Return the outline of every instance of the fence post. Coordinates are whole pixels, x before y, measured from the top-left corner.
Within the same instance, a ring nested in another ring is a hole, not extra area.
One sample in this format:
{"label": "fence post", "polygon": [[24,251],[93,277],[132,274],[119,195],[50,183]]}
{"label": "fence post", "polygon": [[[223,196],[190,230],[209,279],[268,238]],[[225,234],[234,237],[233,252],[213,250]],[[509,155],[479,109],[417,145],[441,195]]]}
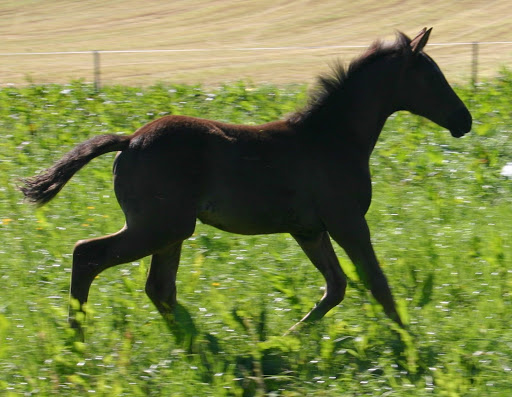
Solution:
{"label": "fence post", "polygon": [[99,92],[101,88],[100,64],[100,55],[99,51],[95,50],[94,52],[93,50],[94,73],[94,88],[96,92]]}
{"label": "fence post", "polygon": [[477,42],[473,42],[472,45],[472,75],[471,82],[473,89],[477,89],[476,88],[478,81],[478,49],[479,43]]}

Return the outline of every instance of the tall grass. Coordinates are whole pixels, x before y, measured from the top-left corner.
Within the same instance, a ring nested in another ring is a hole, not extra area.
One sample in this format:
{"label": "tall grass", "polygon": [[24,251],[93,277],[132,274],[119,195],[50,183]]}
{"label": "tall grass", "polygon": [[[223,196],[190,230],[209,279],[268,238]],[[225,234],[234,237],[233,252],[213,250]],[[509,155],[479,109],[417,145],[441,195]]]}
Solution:
{"label": "tall grass", "polygon": [[[130,133],[150,120],[165,114],[184,114],[239,123],[261,123],[282,117],[305,102],[305,86],[273,87],[238,83],[207,91],[199,86],[106,87],[98,94],[86,83],[0,88],[0,339],[0,390],[6,395],[158,395],[187,396],[218,395],[246,396],[267,394],[289,396],[318,395],[427,395],[456,396],[508,395],[512,390],[512,181],[500,175],[500,170],[512,158],[512,109],[512,73],[504,71],[500,78],[481,85],[476,92],[462,86],[457,90],[468,104],[475,120],[473,133],[458,141],[432,123],[405,113],[393,116],[387,123],[372,160],[374,199],[368,218],[375,247],[411,333],[400,333],[355,278],[351,280],[345,301],[317,324],[289,337],[280,335],[312,307],[322,294],[323,279],[288,235],[239,237],[199,224],[193,237],[186,242],[178,276],[178,298],[200,334],[192,354],[173,338],[143,291],[149,258],[107,270],[96,279],[91,291],[85,344],[76,342],[66,324],[71,253],[76,240],[116,232],[124,222],[111,187],[111,154],[97,159],[80,172],[51,204],[38,210],[23,202],[16,188],[19,178],[29,176],[49,165],[78,142],[99,133]],[[339,259],[349,276],[355,272],[341,249]]]}

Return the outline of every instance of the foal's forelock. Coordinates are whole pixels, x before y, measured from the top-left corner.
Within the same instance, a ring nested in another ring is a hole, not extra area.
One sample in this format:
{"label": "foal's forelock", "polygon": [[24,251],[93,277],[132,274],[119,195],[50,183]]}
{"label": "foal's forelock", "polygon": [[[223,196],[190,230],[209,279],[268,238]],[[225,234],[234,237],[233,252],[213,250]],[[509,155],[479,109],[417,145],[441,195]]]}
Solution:
{"label": "foal's forelock", "polygon": [[374,61],[383,57],[395,55],[408,55],[411,51],[410,47],[411,39],[401,32],[397,32],[396,40],[394,42],[388,41],[377,40],[362,54],[351,62],[348,68],[348,75],[353,74]]}

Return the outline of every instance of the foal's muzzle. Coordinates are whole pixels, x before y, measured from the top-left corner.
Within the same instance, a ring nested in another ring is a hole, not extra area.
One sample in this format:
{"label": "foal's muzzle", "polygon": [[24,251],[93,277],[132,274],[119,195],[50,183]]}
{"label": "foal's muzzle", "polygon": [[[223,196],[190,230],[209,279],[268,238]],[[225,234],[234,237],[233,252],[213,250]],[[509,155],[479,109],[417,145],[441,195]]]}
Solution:
{"label": "foal's muzzle", "polygon": [[448,117],[447,124],[449,130],[452,136],[457,138],[461,137],[470,131],[472,126],[472,116],[468,110],[465,106],[459,108],[455,111]]}

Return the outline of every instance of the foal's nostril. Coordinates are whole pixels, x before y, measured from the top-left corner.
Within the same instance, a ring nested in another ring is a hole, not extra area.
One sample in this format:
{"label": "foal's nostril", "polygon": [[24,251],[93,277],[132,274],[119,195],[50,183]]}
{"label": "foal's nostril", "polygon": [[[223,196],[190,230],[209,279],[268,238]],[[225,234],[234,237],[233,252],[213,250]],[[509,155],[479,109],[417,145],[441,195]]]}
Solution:
{"label": "foal's nostril", "polygon": [[451,114],[448,119],[448,123],[451,134],[455,137],[460,137],[470,131],[472,126],[472,117],[469,111],[466,107],[461,107]]}

